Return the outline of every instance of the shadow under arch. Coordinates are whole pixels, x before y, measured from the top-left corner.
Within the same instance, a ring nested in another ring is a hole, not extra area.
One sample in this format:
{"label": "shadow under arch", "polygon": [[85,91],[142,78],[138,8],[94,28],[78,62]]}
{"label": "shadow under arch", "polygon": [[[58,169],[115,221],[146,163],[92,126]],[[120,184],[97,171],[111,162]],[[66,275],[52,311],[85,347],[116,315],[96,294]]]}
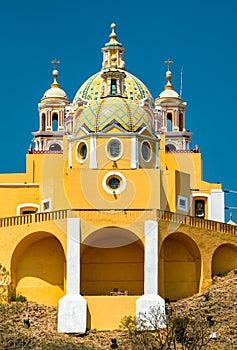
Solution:
{"label": "shadow under arch", "polygon": [[48,232],[34,232],[21,240],[16,247],[13,253],[11,261],[11,277],[13,287],[17,294],[21,294],[26,296],[27,300],[50,305],[57,305],[58,300],[65,294],[65,255],[60,241],[52,234]]}
{"label": "shadow under arch", "polygon": [[159,276],[162,276],[159,280],[159,292],[162,297],[172,300],[176,300],[194,295],[195,293],[199,292],[201,273],[201,257],[199,249],[195,242],[185,234],[181,232],[175,232],[168,236],[164,241],[161,247],[159,261]]}
{"label": "shadow under arch", "polygon": [[139,295],[143,294],[144,262],[144,250],[142,241],[130,230],[118,227],[105,227],[95,231],[86,238],[81,245],[81,294],[86,295],[109,295],[114,290],[123,291],[127,291],[129,295]]}
{"label": "shadow under arch", "polygon": [[237,246],[230,244],[221,244],[215,251],[213,255],[212,262],[212,276],[228,272],[236,268],[237,266]]}

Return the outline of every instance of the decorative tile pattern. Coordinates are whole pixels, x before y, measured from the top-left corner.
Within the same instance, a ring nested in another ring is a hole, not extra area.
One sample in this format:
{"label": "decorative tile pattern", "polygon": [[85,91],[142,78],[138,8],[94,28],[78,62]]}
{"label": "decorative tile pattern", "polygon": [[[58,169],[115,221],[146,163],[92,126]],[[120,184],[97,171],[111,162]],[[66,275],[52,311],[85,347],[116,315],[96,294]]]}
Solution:
{"label": "decorative tile pattern", "polygon": [[[76,109],[76,101],[80,98],[86,100],[90,103],[97,100],[100,100],[102,85],[103,87],[103,80],[101,76],[102,70],[91,77],[85,82],[83,84],[79,89],[76,94],[73,101],[73,109]],[[128,100],[132,100],[136,103],[145,98],[149,98],[152,103],[154,103],[153,98],[151,94],[145,85],[137,78],[130,73],[126,72],[126,76],[124,80],[125,90]]]}
{"label": "decorative tile pattern", "polygon": [[152,119],[146,111],[141,107],[137,104],[131,101],[128,101],[125,99],[117,97],[110,97],[101,100],[92,102],[76,119],[75,124],[74,134],[77,135],[81,127],[85,128],[91,132],[100,132],[109,125],[115,124],[120,125],[123,129],[127,131],[131,131],[135,132],[146,126],[149,131],[153,134],[153,123]]}

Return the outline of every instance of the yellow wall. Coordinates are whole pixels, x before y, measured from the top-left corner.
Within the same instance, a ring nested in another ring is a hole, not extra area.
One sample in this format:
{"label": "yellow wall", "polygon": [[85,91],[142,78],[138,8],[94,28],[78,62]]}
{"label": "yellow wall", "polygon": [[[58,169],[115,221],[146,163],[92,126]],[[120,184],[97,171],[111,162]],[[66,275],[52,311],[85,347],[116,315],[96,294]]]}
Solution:
{"label": "yellow wall", "polygon": [[88,303],[87,322],[87,326],[89,329],[106,330],[118,329],[122,319],[125,316],[131,315],[135,316],[136,312],[136,301],[139,297],[137,296],[84,296]]}
{"label": "yellow wall", "polygon": [[[143,295],[143,251],[141,246],[136,242],[126,245],[120,245],[119,241],[114,247],[104,248],[89,246],[84,246],[84,247],[81,259],[81,291],[82,295],[109,295],[116,287],[120,291],[128,291],[129,295]],[[113,228],[109,234],[113,235]]]}

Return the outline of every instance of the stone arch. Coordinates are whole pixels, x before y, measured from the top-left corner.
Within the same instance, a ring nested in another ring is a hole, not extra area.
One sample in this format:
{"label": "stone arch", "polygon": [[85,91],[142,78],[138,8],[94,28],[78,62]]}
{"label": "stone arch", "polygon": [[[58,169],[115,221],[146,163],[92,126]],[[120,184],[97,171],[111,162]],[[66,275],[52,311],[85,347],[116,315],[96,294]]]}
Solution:
{"label": "stone arch", "polygon": [[199,288],[201,272],[201,258],[199,249],[195,242],[189,237],[183,233],[179,232],[175,232],[166,238],[162,245],[159,261],[159,275],[163,276],[163,289],[161,282],[160,294],[165,298],[172,300],[176,300],[190,296],[198,292]]}
{"label": "stone arch", "polygon": [[212,262],[212,274],[215,275],[230,271],[237,268],[237,246],[235,246],[231,244],[223,244],[216,249],[213,255]]}
{"label": "stone arch", "polygon": [[35,232],[22,239],[16,247],[12,256],[11,263],[11,275],[13,287],[17,294],[21,294],[26,296],[27,300],[33,301],[44,304],[53,305],[57,305],[58,300],[65,294],[65,255],[61,244],[57,238],[48,232]]}
{"label": "stone arch", "polygon": [[134,233],[126,229],[115,227],[105,227],[92,233],[82,242],[81,249],[81,294],[90,295],[109,295],[115,288],[121,291],[128,291],[129,295],[139,295],[143,294],[143,283],[144,273],[143,269],[144,259],[144,251],[142,242]]}

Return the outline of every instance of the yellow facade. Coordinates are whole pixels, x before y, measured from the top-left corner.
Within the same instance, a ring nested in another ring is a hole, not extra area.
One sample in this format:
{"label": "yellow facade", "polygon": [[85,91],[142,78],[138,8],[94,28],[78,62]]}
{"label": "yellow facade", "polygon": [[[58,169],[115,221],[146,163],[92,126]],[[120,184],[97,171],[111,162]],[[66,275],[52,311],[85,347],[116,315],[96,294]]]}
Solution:
{"label": "yellow facade", "polygon": [[39,131],[34,132],[34,145],[26,156],[26,172],[22,174],[0,174],[0,248],[1,264],[10,274],[2,285],[9,286],[9,293],[22,294],[30,300],[55,306],[67,292],[67,279],[74,277],[67,275],[68,258],[67,223],[69,218],[80,218],[80,256],[79,267],[80,293],[87,301],[87,327],[101,329],[115,329],[124,315],[135,314],[136,300],[144,293],[145,267],[145,223],[150,220],[158,223],[158,293],[162,298],[174,300],[190,296],[204,289],[210,282],[214,274],[237,268],[237,239],[235,226],[224,224],[224,195],[221,184],[208,183],[203,180],[201,154],[197,148],[190,149],[191,133],[185,130],[185,103],[172,87],[170,66],[172,62],[168,60],[167,83],[155,102],[149,91],[141,81],[126,71],[122,44],[118,42],[113,26],[109,41],[103,49],[103,61],[101,71],[84,83],[79,89],[71,105],[57,81],[58,72],[55,68],[53,72],[54,81],[44,95],[39,105]]}

